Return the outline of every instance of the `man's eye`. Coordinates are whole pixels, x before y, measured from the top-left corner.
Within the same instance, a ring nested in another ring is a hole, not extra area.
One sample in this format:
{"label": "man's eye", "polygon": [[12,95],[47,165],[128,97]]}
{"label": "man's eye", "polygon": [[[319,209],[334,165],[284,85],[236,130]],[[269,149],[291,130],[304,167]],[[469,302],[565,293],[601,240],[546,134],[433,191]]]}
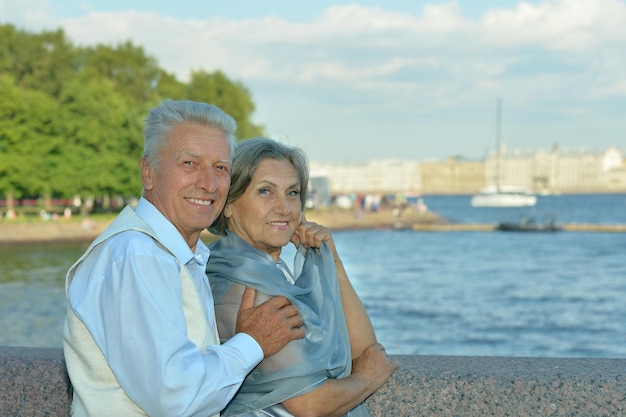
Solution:
{"label": "man's eye", "polygon": [[216,165],[215,167],[216,171],[218,171],[223,175],[230,175],[230,166],[228,165]]}

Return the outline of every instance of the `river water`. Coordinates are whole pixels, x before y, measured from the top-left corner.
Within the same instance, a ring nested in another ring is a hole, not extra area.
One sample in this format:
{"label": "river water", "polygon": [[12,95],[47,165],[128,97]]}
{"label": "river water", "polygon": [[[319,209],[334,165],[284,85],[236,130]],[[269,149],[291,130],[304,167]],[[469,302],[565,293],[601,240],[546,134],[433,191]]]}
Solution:
{"label": "river water", "polygon": [[[626,233],[572,232],[539,233],[491,232],[431,232],[362,230],[335,232],[336,242],[354,286],[366,305],[380,341],[394,354],[418,354],[559,357],[626,357]],[[63,284],[65,272],[86,248],[86,244],[46,244],[36,245],[0,246],[0,345],[47,347],[60,347],[64,310]],[[463,223],[492,223],[532,215],[539,219],[547,213],[564,223],[626,224],[626,196],[622,194],[607,195],[573,195],[540,197],[534,209],[501,209],[471,208],[469,196],[424,196],[429,209],[452,221]]]}

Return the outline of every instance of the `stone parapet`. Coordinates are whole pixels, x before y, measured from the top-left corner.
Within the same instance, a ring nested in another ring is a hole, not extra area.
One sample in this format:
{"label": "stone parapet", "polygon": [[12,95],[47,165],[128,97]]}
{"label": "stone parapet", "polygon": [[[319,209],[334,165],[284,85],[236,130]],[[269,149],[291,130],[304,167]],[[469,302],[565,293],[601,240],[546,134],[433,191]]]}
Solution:
{"label": "stone parapet", "polygon": [[[384,387],[366,401],[373,416],[481,417],[486,416],[568,416],[626,416],[626,359],[596,359],[491,357],[435,356],[402,356],[392,356],[401,366]],[[69,415],[71,396],[71,385],[68,378],[61,349],[24,348],[20,347],[0,347],[0,416],[56,417]]]}
{"label": "stone parapet", "polygon": [[486,357],[440,356],[395,356],[401,367],[393,376],[388,383],[367,401],[373,416],[482,417],[486,416],[537,417],[565,417],[626,416],[626,359]]}
{"label": "stone parapet", "polygon": [[0,347],[0,416],[5,417],[44,417],[69,416],[71,392],[71,385],[66,370],[62,349],[46,348]]}

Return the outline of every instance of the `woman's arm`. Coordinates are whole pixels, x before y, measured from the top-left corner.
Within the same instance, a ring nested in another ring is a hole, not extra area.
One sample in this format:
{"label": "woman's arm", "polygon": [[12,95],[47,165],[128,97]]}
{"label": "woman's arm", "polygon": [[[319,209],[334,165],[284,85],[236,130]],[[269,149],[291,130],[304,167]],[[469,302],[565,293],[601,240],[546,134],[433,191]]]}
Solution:
{"label": "woman's arm", "polygon": [[[351,376],[341,379],[328,379],[319,387],[305,394],[283,401],[285,408],[292,414],[299,417],[307,416],[341,416],[358,405],[383,385],[397,366],[386,358],[383,347],[379,344],[374,344],[366,349],[354,362]],[[233,284],[231,288],[216,304],[216,314],[218,327],[221,339],[228,339],[235,334],[235,319],[245,287],[239,284]],[[295,350],[292,354],[287,351],[294,347],[289,344],[274,357],[268,357],[258,367],[265,372],[271,372],[289,366],[290,357],[297,362],[299,356]],[[264,294],[257,292],[258,297],[263,301]]]}
{"label": "woman's arm", "polygon": [[365,349],[378,342],[369,317],[359,297],[353,287],[349,279],[341,259],[338,253],[331,233],[329,229],[323,226],[310,222],[303,222],[296,232],[298,243],[308,247],[320,247],[322,242],[326,242],[332,254],[339,281],[342,303],[347,325],[351,348],[352,358],[357,358],[363,353]]}
{"label": "woman's arm", "polygon": [[383,385],[394,371],[398,368],[398,364],[390,361],[385,353],[383,346],[377,343],[367,348],[353,363],[352,375],[342,379],[327,379],[325,383],[314,390],[300,396],[283,401],[285,408],[293,415],[299,417],[309,417],[326,416],[330,417],[341,416],[361,403]]}
{"label": "woman's arm", "polygon": [[301,244],[307,247],[320,247],[322,242],[326,242],[332,254],[338,276],[343,308],[347,323],[353,361],[353,368],[350,376],[342,379],[328,379],[323,385],[308,393],[282,402],[288,411],[296,416],[341,416],[358,405],[382,386],[398,366],[387,358],[383,346],[377,343],[375,333],[368,315],[361,301],[349,280],[347,273],[339,256],[329,229],[315,223],[305,222],[300,225],[292,241],[296,246]]}

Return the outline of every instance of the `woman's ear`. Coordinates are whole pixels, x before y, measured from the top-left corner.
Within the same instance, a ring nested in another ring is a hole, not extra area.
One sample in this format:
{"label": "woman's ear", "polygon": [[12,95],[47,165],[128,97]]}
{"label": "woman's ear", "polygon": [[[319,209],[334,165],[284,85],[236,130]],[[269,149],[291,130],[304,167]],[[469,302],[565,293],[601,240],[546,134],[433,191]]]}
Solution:
{"label": "woman's ear", "polygon": [[229,219],[232,215],[232,210],[230,204],[227,203],[224,208],[223,214],[226,219]]}

